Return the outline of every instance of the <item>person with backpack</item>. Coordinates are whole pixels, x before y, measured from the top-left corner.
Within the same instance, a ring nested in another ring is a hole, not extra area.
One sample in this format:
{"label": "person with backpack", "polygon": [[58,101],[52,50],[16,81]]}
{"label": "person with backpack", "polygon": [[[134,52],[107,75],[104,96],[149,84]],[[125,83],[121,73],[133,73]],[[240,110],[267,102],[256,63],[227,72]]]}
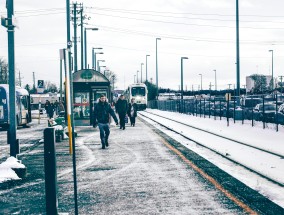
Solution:
{"label": "person with backpack", "polygon": [[120,129],[126,130],[125,129],[125,120],[128,106],[127,102],[124,98],[124,95],[120,95],[120,96],[115,106],[116,110],[117,114],[118,112],[120,123]]}
{"label": "person with backpack", "polygon": [[137,115],[137,104],[135,103],[135,99],[133,98],[132,97],[131,101],[128,106],[128,110],[127,113],[130,119],[131,126],[135,127],[133,126],[135,126],[135,122]]}
{"label": "person with backpack", "polygon": [[110,134],[109,123],[110,120],[109,115],[111,115],[116,123],[117,126],[118,124],[118,120],[113,110],[110,105],[106,100],[106,99],[105,95],[102,94],[99,99],[99,102],[95,105],[94,110],[94,114],[93,127],[97,127],[98,125],[100,132],[100,137],[102,145],[102,149],[106,149],[104,148],[109,146],[109,144],[108,139]]}

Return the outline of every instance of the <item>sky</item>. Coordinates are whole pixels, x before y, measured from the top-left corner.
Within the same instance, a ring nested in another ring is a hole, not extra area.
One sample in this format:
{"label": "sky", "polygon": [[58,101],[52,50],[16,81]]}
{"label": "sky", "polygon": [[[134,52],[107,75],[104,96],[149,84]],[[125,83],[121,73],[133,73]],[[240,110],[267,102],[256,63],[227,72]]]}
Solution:
{"label": "sky", "polygon": [[[234,85],[236,81],[236,9],[235,0],[179,0],[175,1],[165,0],[122,0],[118,1],[112,0],[83,0],[84,14],[89,18],[84,21],[86,28],[97,27],[99,31],[87,31],[88,63],[91,67],[92,47],[102,47],[104,55],[97,55],[98,59],[105,60],[104,65],[118,76],[118,80],[115,85],[115,89],[126,89],[128,85],[134,82],[134,78],[138,70],[139,82],[141,77],[141,62],[143,79],[145,80],[146,54],[150,55],[147,66],[148,79],[156,83],[156,38],[162,38],[158,42],[158,61],[159,87],[174,89],[179,89],[181,80],[181,57],[189,57],[183,61],[184,89],[191,89],[198,90],[201,84],[201,74],[202,76],[202,89],[209,89],[210,82],[215,85],[214,70],[216,70],[217,82],[217,89],[227,89],[230,84]],[[13,2],[18,27],[15,32],[15,50],[16,72],[21,72],[22,84],[32,84],[34,71],[36,80],[45,80],[59,85],[60,69],[59,50],[66,47],[66,1],[51,1],[22,0]],[[239,0],[240,28],[240,63],[241,85],[245,85],[245,77],[252,74],[271,75],[272,53],[268,51],[273,49],[274,65],[274,78],[284,74],[284,49],[283,44],[284,29],[283,0]],[[0,57],[7,59],[8,52],[7,41],[7,32],[5,28],[0,26]],[[5,0],[0,0],[0,15],[6,17]],[[78,43],[78,67],[80,70],[80,43]],[[80,29],[78,28],[78,36],[80,36]]]}

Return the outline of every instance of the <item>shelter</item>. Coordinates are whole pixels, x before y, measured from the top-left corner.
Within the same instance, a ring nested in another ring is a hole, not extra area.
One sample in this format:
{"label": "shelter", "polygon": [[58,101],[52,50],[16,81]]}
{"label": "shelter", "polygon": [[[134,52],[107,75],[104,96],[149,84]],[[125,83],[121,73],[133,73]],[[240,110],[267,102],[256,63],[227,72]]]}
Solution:
{"label": "shelter", "polygon": [[97,71],[92,69],[83,69],[76,72],[72,74],[73,76],[73,91],[74,111],[74,115],[75,125],[92,125],[94,106],[97,102],[101,94],[104,94],[110,102],[111,95],[110,82],[104,75]]}

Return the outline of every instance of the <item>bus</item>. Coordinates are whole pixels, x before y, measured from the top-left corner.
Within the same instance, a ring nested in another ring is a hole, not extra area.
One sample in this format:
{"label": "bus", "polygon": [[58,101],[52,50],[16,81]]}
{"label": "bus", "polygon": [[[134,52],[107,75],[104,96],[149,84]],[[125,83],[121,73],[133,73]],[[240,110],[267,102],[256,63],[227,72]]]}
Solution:
{"label": "bus", "polygon": [[125,92],[124,91],[124,95],[129,104],[130,103],[131,99],[134,98],[137,105],[138,110],[145,110],[147,106],[147,95],[148,93],[146,85],[143,83],[136,83],[129,85],[129,86]]}
{"label": "bus", "polygon": [[[24,89],[19,87],[16,87],[16,125],[19,126],[27,126],[27,124],[31,122],[31,115],[30,100],[30,96],[27,90]],[[3,128],[7,129],[9,126],[9,85],[7,84],[0,84],[0,127]]]}

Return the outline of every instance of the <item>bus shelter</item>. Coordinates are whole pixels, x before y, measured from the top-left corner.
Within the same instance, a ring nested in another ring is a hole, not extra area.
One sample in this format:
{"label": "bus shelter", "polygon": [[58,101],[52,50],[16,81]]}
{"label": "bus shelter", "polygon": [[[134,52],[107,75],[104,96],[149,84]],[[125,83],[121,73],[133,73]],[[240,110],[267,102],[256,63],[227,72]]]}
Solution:
{"label": "bus shelter", "polygon": [[82,69],[84,70],[79,70],[73,74],[73,91],[74,115],[75,125],[79,126],[86,125],[91,125],[93,121],[93,112],[95,103],[97,103],[99,98],[103,93],[110,102],[111,94],[110,83],[108,79],[104,75],[99,72],[92,69]]}

